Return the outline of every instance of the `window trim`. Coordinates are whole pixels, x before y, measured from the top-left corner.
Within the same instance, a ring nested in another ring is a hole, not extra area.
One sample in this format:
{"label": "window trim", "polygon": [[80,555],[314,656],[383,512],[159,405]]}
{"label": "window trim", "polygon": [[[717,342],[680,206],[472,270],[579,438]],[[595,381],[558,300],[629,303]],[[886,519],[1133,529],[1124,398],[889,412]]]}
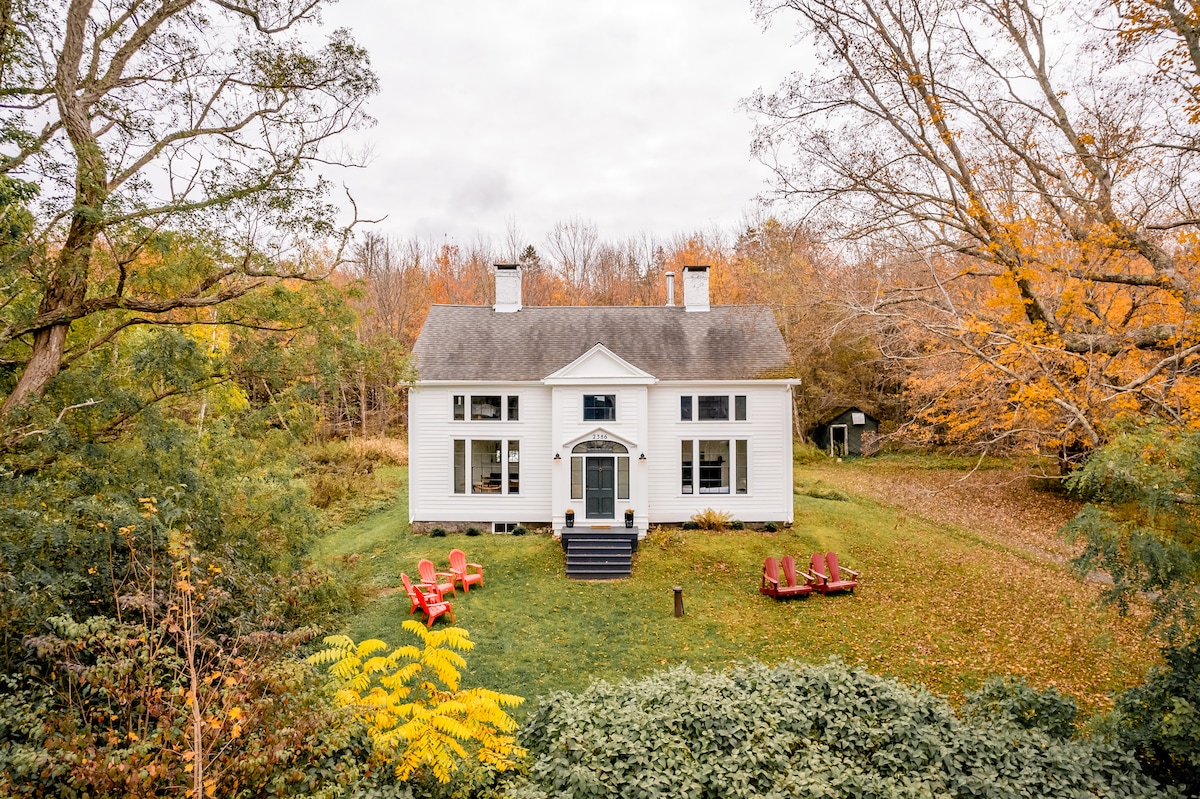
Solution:
{"label": "window trim", "polygon": [[[453,438],[451,445],[450,496],[520,496],[520,466],[521,438],[498,438],[482,436],[478,438]],[[500,482],[497,491],[477,491],[473,476],[473,456],[476,443],[498,442],[500,446]],[[512,490],[515,476],[517,490]],[[516,460],[511,460],[515,450]]]}
{"label": "window trim", "polygon": [[[678,420],[682,422],[748,422],[748,394],[724,393],[696,394],[680,394],[679,413]],[[724,418],[701,418],[701,400],[724,397],[727,413]]]}
{"label": "window trim", "polygon": [[[692,497],[702,494],[716,494],[738,496],[749,496],[750,456],[749,439],[732,437],[696,438],[680,438],[679,455],[679,496]],[[729,460],[725,466],[702,466],[700,458],[703,443],[717,442],[726,444]],[[703,490],[700,485],[702,469],[721,468],[725,483],[720,490]]]}

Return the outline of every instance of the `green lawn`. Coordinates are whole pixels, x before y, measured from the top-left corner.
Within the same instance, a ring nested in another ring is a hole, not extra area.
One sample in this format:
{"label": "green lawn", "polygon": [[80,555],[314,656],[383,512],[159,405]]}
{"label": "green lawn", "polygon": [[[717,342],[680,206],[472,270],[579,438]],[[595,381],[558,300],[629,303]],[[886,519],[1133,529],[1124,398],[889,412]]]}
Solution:
{"label": "green lawn", "polygon": [[[417,537],[407,528],[407,490],[402,488],[394,506],[326,537],[313,549],[314,558],[364,586],[374,598],[345,630],[353,637],[401,642],[410,604],[401,587],[400,571],[415,575],[417,559],[428,557],[444,568],[450,548],[460,548],[485,567],[486,585],[452,601],[458,626],[468,629],[477,645],[468,657],[468,682],[532,697],[554,690],[581,688],[593,679],[631,677],[678,662],[716,669],[740,659],[822,661],[831,654],[959,699],[993,673],[1020,674],[1037,686],[1054,686],[1077,697],[1089,711],[1106,707],[1109,694],[1139,681],[1157,651],[1135,622],[1092,607],[1098,589],[1078,583],[1061,568],[1026,557],[960,529],[929,523],[867,500],[838,501],[797,495],[795,528],[774,533],[655,530],[635,557],[632,579],[610,583],[579,583],[564,578],[564,553],[549,535]],[[777,602],[756,592],[764,556],[791,554],[804,561],[813,550],[837,550],[845,563],[865,573],[856,594]],[[686,617],[674,619],[672,585],[684,586]],[[798,467],[798,483],[812,478]]]}

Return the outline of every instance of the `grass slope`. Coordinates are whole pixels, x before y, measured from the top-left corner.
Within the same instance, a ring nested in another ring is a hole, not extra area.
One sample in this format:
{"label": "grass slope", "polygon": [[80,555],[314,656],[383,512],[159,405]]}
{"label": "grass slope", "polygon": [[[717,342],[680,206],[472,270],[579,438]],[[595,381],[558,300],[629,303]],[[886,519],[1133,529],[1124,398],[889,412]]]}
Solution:
{"label": "grass slope", "polygon": [[[1020,674],[1037,686],[1054,686],[1076,697],[1088,711],[1107,707],[1109,694],[1139,681],[1156,655],[1156,645],[1142,636],[1137,619],[1121,619],[1094,606],[1097,588],[1079,583],[1060,567],[1033,559],[959,528],[927,522],[904,512],[851,496],[848,501],[797,495],[795,528],[777,533],[655,530],[635,557],[633,579],[610,583],[583,583],[565,580],[562,549],[549,535],[417,537],[406,524],[407,495],[402,489],[394,506],[324,538],[312,552],[317,560],[337,567],[374,597],[364,610],[348,623],[346,632],[357,639],[379,637],[394,644],[402,642],[400,623],[410,615],[399,572],[415,573],[417,560],[427,556],[444,569],[450,548],[459,548],[485,567],[486,586],[452,600],[457,624],[469,630],[477,646],[468,657],[468,682],[532,697],[554,690],[584,688],[592,679],[630,677],[679,662],[717,669],[740,659],[822,661],[832,654],[958,699],[994,673]],[[864,572],[863,584],[855,594],[775,602],[757,592],[763,558],[791,553],[803,561],[814,550],[837,550],[845,563]],[[687,615],[673,618],[673,585],[683,585]],[[797,469],[798,483],[813,477]]]}

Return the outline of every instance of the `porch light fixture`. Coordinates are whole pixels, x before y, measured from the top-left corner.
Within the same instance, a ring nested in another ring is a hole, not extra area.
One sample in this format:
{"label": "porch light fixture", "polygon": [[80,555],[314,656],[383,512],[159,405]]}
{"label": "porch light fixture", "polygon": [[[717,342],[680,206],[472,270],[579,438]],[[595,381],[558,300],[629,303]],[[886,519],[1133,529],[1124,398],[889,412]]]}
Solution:
{"label": "porch light fixture", "polygon": [[557,462],[562,460],[561,459],[561,454],[556,452],[556,453],[553,460]]}
{"label": "porch light fixture", "polygon": [[644,453],[641,453],[639,457],[639,461],[641,462],[645,462],[646,461],[646,457]]}

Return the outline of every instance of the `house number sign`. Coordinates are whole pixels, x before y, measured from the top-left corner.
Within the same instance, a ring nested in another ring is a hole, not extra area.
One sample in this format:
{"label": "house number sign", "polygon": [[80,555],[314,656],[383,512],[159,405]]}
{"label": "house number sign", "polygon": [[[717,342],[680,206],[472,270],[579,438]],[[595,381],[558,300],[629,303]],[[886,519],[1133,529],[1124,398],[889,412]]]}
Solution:
{"label": "house number sign", "polygon": [[608,440],[609,436],[604,433],[596,433],[592,435],[592,440]]}

